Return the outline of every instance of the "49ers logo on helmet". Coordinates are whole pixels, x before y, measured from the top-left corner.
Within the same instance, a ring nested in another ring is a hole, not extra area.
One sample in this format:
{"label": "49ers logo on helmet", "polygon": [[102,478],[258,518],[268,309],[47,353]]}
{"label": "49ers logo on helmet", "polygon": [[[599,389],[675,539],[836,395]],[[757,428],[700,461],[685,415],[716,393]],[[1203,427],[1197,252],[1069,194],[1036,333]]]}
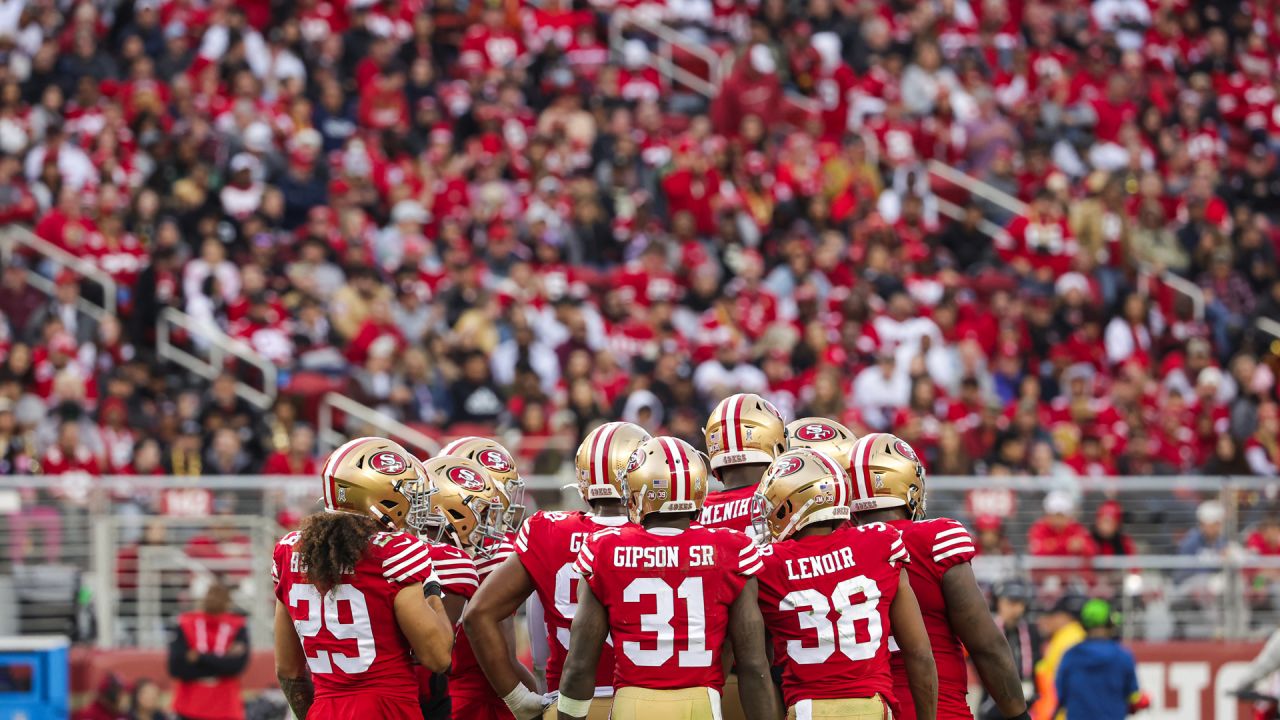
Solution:
{"label": "49ers logo on helmet", "polygon": [[377,453],[370,457],[369,466],[374,470],[380,473],[393,476],[403,474],[408,468],[408,462],[398,454],[390,451],[383,451]]}
{"label": "49ers logo on helmet", "polygon": [[762,399],[762,403],[765,409],[780,420],[782,420],[782,416],[779,410],[769,401],[765,399]]}
{"label": "49ers logo on helmet", "polygon": [[643,454],[637,450],[630,455],[626,470],[627,474],[639,468],[643,461]]}
{"label": "49ers logo on helmet", "polygon": [[836,437],[836,433],[835,429],[827,425],[818,423],[809,423],[796,430],[796,437],[804,441],[817,442],[830,440]]}
{"label": "49ers logo on helmet", "polygon": [[800,470],[803,465],[803,460],[798,457],[788,457],[780,459],[773,464],[772,475],[775,477],[783,477],[794,473]]}
{"label": "49ers logo on helmet", "polygon": [[476,492],[484,490],[485,486],[485,481],[477,472],[465,467],[453,467],[448,470],[446,474],[449,479],[462,488],[469,491]]}
{"label": "49ers logo on helmet", "polygon": [[498,472],[509,472],[513,466],[512,462],[504,453],[491,449],[482,452],[478,455],[477,460],[481,465],[491,470]]}
{"label": "49ers logo on helmet", "polygon": [[904,457],[912,461],[918,461],[918,458],[911,446],[901,439],[897,439],[894,444],[896,451]]}

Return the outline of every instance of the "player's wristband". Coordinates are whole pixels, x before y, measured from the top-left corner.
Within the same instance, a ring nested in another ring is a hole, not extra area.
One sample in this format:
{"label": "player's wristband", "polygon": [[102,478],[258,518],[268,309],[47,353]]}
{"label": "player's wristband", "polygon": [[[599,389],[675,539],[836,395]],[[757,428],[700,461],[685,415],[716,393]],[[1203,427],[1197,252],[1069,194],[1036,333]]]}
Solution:
{"label": "player's wristband", "polygon": [[573,717],[584,718],[588,715],[592,700],[589,698],[585,700],[578,700],[569,698],[562,694],[558,697],[557,706],[558,711]]}
{"label": "player's wristband", "polygon": [[1008,720],[1031,720],[1031,716],[1028,709],[1019,715],[1006,719]]}
{"label": "player's wristband", "polygon": [[434,596],[442,599],[443,593],[440,583],[435,581],[428,581],[423,584],[423,593],[424,597]]}

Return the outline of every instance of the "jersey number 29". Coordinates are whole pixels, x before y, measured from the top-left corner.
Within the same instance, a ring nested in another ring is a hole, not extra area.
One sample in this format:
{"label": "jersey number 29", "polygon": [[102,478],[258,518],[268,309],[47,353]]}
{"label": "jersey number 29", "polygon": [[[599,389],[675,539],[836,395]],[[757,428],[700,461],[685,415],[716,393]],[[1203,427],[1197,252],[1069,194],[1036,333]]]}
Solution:
{"label": "jersey number 29", "polygon": [[[332,673],[334,666],[346,674],[359,674],[369,669],[377,655],[365,595],[352,585],[342,584],[322,597],[313,584],[295,584],[289,589],[289,606],[296,608],[301,601],[307,603],[307,617],[294,620],[295,628],[301,638],[315,638],[324,627],[336,640],[355,640],[358,654],[354,656],[317,649],[315,657],[307,655],[307,664],[312,673],[325,674]],[[346,624],[340,620],[339,605],[342,601],[348,604],[351,622]]]}
{"label": "jersey number 29", "polygon": [[[797,611],[800,628],[816,630],[817,645],[807,646],[800,640],[788,640],[787,653],[798,664],[819,664],[828,660],[838,648],[849,660],[860,661],[874,657],[883,637],[883,629],[878,604],[881,594],[877,584],[865,576],[857,576],[838,583],[830,598],[813,589],[792,591],[781,600],[780,611]],[[868,639],[862,642],[857,641],[856,622],[866,620]],[[833,607],[838,614],[837,621],[833,624],[829,618]],[[861,602],[853,603],[851,598],[860,594],[866,598]]]}

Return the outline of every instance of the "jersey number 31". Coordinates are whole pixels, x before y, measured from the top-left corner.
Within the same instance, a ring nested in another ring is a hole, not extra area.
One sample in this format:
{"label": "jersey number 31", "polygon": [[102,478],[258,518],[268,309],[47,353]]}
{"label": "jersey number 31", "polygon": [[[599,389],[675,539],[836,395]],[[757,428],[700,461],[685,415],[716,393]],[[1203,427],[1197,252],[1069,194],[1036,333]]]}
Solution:
{"label": "jersey number 31", "polygon": [[671,622],[675,614],[675,601],[677,597],[685,601],[687,609],[688,648],[678,651],[677,666],[687,668],[710,667],[713,653],[706,648],[703,579],[699,577],[686,577],[675,590],[664,580],[659,578],[636,578],[625,588],[623,598],[626,603],[637,603],[647,596],[655,598],[655,613],[640,615],[641,630],[646,633],[656,633],[657,641],[653,649],[641,649],[641,642],[629,641],[623,643],[622,651],[636,666],[655,667],[664,665],[675,653],[675,631]]}

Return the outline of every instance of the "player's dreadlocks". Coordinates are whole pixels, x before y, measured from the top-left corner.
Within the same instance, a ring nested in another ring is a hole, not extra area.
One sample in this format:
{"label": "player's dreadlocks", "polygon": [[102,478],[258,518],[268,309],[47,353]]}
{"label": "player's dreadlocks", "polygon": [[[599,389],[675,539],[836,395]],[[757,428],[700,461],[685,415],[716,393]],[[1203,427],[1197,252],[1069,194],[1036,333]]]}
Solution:
{"label": "player's dreadlocks", "polygon": [[385,529],[371,516],[343,512],[316,513],[305,519],[302,525],[298,551],[302,565],[310,582],[324,595],[340,583],[342,575],[349,572],[364,554],[373,536]]}

